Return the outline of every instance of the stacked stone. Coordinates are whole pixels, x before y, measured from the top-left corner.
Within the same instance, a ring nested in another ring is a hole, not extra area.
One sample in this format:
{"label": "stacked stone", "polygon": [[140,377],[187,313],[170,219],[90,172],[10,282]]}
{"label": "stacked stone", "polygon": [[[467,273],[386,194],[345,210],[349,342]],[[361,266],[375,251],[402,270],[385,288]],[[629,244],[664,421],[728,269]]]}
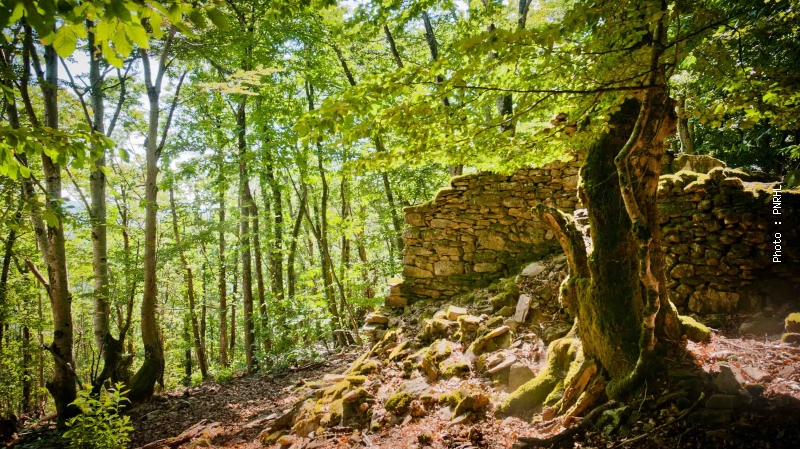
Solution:
{"label": "stacked stone", "polygon": [[444,298],[490,284],[494,280],[519,268],[524,264],[558,250],[559,246],[548,227],[531,215],[531,208],[541,203],[552,205],[566,211],[573,211],[577,206],[578,200],[576,195],[580,157],[568,162],[555,162],[541,168],[520,170],[509,176],[484,172],[456,177],[451,180],[450,187],[440,190],[431,202],[403,209],[407,226],[403,236],[405,244],[402,295],[411,298]]}
{"label": "stacked stone", "polygon": [[659,211],[663,240],[670,298],[676,306],[701,314],[730,312],[734,310],[759,306],[762,298],[752,284],[769,269],[775,268],[777,264],[773,263],[775,231],[782,234],[782,263],[786,266],[800,262],[800,240],[798,236],[798,210],[800,206],[800,192],[783,191],[781,216],[773,215],[773,189],[779,184],[744,182],[745,173],[717,166],[705,174],[683,170],[673,175],[662,175],[659,186]]}

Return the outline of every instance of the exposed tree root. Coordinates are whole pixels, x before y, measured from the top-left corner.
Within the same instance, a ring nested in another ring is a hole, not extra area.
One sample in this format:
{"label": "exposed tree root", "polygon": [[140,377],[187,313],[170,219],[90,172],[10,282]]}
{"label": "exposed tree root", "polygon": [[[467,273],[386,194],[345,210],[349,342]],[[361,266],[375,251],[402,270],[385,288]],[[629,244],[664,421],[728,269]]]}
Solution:
{"label": "exposed tree root", "polygon": [[515,449],[540,448],[549,448],[566,447],[571,446],[576,436],[595,422],[601,415],[604,411],[615,408],[618,404],[618,401],[611,400],[597,407],[593,410],[582,420],[574,426],[569,428],[562,432],[551,437],[542,439],[538,438],[520,438],[512,447]]}

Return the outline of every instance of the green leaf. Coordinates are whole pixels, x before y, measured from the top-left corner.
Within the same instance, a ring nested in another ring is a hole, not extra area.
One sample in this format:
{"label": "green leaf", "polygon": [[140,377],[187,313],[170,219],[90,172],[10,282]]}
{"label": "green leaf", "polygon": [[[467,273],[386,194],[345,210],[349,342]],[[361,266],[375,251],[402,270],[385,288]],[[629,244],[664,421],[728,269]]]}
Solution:
{"label": "green leaf", "polygon": [[121,148],[118,149],[118,150],[120,158],[125,162],[129,162],[130,158],[129,159],[129,154],[125,149]]}
{"label": "green leaf", "polygon": [[125,31],[128,37],[133,42],[138,46],[145,49],[149,48],[149,40],[147,36],[146,30],[141,26],[137,24],[125,26]]}
{"label": "green leaf", "polygon": [[77,36],[71,27],[63,26],[56,31],[52,44],[56,52],[60,57],[65,58],[71,55],[74,51],[77,45]]}
{"label": "green leaf", "polygon": [[29,178],[31,174],[31,171],[26,167],[22,165],[19,166],[19,171],[23,178]]}
{"label": "green leaf", "polygon": [[209,18],[214,25],[221,30],[230,30],[230,22],[227,16],[217,8],[212,7],[206,10]]}

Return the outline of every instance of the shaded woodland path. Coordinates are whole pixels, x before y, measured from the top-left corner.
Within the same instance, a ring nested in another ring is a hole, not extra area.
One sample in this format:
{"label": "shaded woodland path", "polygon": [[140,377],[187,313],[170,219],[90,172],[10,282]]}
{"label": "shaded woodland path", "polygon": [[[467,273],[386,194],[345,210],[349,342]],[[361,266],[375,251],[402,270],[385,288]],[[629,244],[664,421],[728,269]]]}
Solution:
{"label": "shaded woodland path", "polygon": [[275,373],[240,376],[225,384],[207,383],[202,385],[160,395],[130,411],[134,429],[129,447],[136,448],[150,444],[154,447],[170,447],[166,445],[153,445],[152,443],[175,437],[199,423],[206,429],[205,435],[201,433],[186,441],[184,447],[210,443],[215,446],[230,447],[262,447],[256,438],[264,426],[263,421],[271,415],[290,407],[298,399],[293,397],[292,391],[307,380],[317,379],[327,373],[345,369],[359,352],[333,354],[324,361],[306,368],[302,366],[297,369]]}

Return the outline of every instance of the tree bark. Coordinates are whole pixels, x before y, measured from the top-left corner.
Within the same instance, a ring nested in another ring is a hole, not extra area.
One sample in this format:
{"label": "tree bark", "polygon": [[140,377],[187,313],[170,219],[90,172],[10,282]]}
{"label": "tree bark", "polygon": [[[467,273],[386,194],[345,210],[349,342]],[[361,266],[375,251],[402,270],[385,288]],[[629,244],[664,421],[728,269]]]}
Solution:
{"label": "tree bark", "polygon": [[187,288],[187,294],[189,306],[189,314],[194,347],[201,375],[204,381],[208,378],[208,371],[205,350],[201,337],[196,311],[196,301],[194,287],[194,280],[193,271],[185,254],[182,247],[178,223],[177,214],[174,196],[174,186],[171,185],[169,192],[174,238],[180,257],[182,263],[186,272],[185,276]]}
{"label": "tree bark", "polygon": [[678,99],[676,111],[678,116],[677,127],[678,135],[681,146],[681,152],[687,154],[694,154],[695,151],[694,138],[690,125],[689,118],[686,114],[685,106],[686,100],[684,94]]}
{"label": "tree bark", "polygon": [[242,96],[237,111],[237,134],[239,165],[240,213],[240,246],[242,266],[242,291],[244,322],[244,336],[246,367],[248,373],[254,371],[254,348],[255,344],[254,331],[251,246],[250,222],[250,212],[253,200],[249,185],[249,178],[247,164],[246,129],[246,97]]}
{"label": "tree bark", "polygon": [[218,187],[219,191],[218,195],[219,209],[219,275],[218,279],[219,297],[219,318],[220,322],[219,327],[219,362],[222,367],[228,367],[228,359],[227,352],[228,348],[227,303],[226,257],[225,220],[225,203],[226,187],[224,175],[224,157],[221,147],[217,156],[219,160],[218,165]]}
{"label": "tree bark", "polygon": [[[63,427],[68,419],[79,411],[69,405],[76,399],[76,376],[73,355],[73,331],[71,301],[71,294],[68,281],[63,214],[61,207],[61,167],[48,156],[43,153],[42,162],[47,193],[46,207],[56,218],[56,225],[46,225],[48,248],[47,260],[49,287],[54,327],[53,342],[48,348],[55,358],[54,377],[46,385],[54,400],[57,412],[57,422],[59,427]],[[58,74],[57,55],[53,47],[50,45],[45,47],[45,70],[43,74],[38,69],[44,106],[44,125],[58,130]],[[34,53],[33,58],[38,58]]]}
{"label": "tree bark", "polygon": [[260,238],[260,229],[258,211],[255,201],[252,201],[250,213],[252,217],[253,233],[253,241],[256,277],[258,292],[258,298],[259,312],[261,323],[261,332],[263,351],[268,352],[271,347],[271,342],[268,330],[269,322],[264,278],[263,271],[263,265]]}
{"label": "tree bark", "polygon": [[304,215],[304,212],[307,208],[307,187],[301,178],[301,193],[297,213],[292,230],[292,238],[290,245],[287,261],[287,271],[288,295],[290,299],[294,298],[296,294],[297,274],[295,268],[295,263],[297,251],[298,241]]}
{"label": "tree bark", "polygon": [[284,297],[283,266],[283,222],[282,193],[274,172],[274,165],[272,157],[268,149],[265,153],[266,161],[266,177],[271,191],[272,199],[273,225],[272,248],[270,256],[270,271],[272,282],[272,288],[273,294],[278,301],[282,301]]}
{"label": "tree bark", "polygon": [[131,401],[139,401],[152,396],[156,382],[163,386],[163,376],[165,364],[162,339],[156,314],[158,303],[157,266],[156,262],[158,195],[158,162],[168,131],[171,118],[176,106],[185,73],[181,77],[177,87],[171,108],[159,142],[160,107],[159,103],[162,81],[165,74],[170,47],[176,31],[174,25],[170,30],[160,57],[156,75],[153,79],[148,51],[140,48],[144,72],[145,84],[149,105],[148,130],[146,142],[145,201],[144,275],[143,298],[141,308],[141,332],[145,353],[143,364],[131,380],[129,397]]}

